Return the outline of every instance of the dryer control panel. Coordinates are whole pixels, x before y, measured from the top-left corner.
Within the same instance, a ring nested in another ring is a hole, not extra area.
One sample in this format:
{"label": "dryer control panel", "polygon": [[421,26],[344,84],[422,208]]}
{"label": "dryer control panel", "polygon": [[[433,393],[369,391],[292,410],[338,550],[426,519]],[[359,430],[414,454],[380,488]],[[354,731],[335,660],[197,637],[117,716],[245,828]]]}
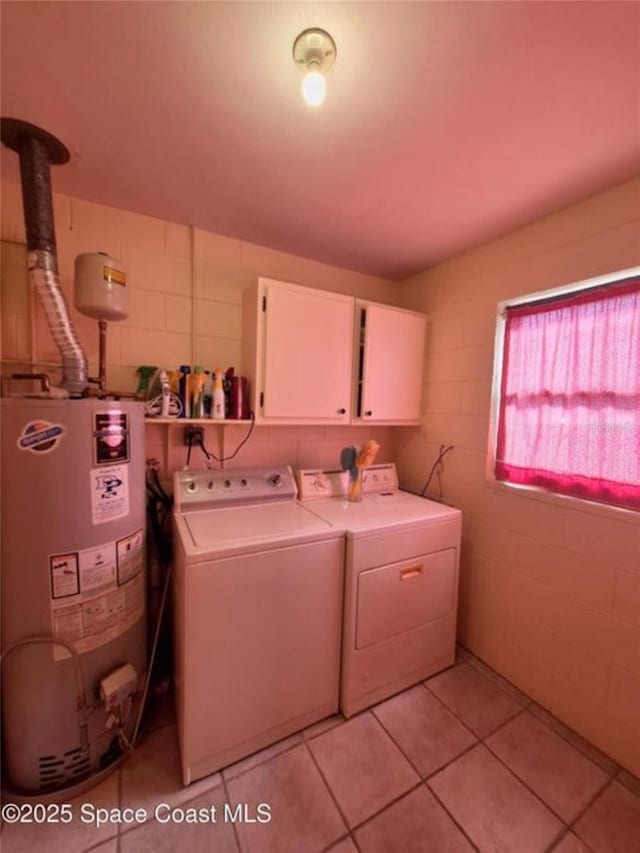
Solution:
{"label": "dryer control panel", "polygon": [[[346,498],[348,491],[348,480],[349,474],[338,469],[303,469],[297,471],[300,500],[305,500],[315,498]],[[363,470],[362,480],[364,493],[396,492],[399,487],[395,463],[374,464]]]}

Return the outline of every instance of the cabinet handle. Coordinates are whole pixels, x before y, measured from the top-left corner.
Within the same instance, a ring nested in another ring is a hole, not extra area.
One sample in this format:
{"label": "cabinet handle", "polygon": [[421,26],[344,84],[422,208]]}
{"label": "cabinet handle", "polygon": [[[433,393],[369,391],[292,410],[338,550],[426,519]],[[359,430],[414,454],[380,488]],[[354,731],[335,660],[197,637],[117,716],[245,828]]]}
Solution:
{"label": "cabinet handle", "polygon": [[366,410],[364,413],[365,416],[372,416],[372,410]]}
{"label": "cabinet handle", "polygon": [[344,408],[339,408],[337,411],[338,414],[344,414],[346,413],[346,409]]}

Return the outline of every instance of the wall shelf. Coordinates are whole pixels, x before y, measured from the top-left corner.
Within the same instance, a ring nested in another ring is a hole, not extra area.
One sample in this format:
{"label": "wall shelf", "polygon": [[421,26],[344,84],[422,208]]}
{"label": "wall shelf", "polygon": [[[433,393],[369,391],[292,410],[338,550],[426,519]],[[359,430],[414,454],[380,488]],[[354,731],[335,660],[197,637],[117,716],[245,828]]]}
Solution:
{"label": "wall shelf", "polygon": [[165,474],[171,470],[170,459],[171,461],[172,436],[174,437],[173,446],[177,446],[175,436],[178,429],[194,425],[217,428],[206,441],[213,440],[214,446],[208,448],[219,457],[225,457],[225,427],[231,425],[243,425],[250,428],[252,419],[225,419],[197,418],[145,417],[145,426],[156,425],[163,427],[162,434],[162,461]]}

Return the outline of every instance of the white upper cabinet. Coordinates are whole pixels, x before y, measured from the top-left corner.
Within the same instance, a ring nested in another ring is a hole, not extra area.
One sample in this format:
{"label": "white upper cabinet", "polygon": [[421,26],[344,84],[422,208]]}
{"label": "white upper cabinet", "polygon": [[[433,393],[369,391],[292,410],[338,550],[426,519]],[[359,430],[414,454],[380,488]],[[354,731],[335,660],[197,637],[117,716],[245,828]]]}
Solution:
{"label": "white upper cabinet", "polygon": [[381,422],[407,424],[418,423],[420,416],[426,321],[424,315],[384,305],[356,300],[356,371],[353,399],[354,405],[353,422]]}
{"label": "white upper cabinet", "polygon": [[257,423],[349,423],[351,405],[354,301],[351,297],[262,278],[245,293],[243,307],[243,372],[249,377],[254,410]]}
{"label": "white upper cabinet", "polygon": [[243,374],[249,378],[252,406],[257,423],[284,424],[419,423],[426,319],[424,315],[343,295],[260,277],[245,293],[243,301]]}

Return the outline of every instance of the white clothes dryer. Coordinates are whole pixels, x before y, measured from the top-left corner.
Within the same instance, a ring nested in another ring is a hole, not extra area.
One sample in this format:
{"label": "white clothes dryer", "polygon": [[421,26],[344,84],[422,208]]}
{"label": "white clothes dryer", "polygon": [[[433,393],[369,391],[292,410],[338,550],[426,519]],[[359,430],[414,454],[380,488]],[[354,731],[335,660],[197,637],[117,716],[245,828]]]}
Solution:
{"label": "white clothes dryer", "polygon": [[399,490],[395,464],[374,464],[363,475],[363,500],[353,503],[346,499],[348,475],[336,470],[301,470],[297,472],[301,500],[321,518],[346,532],[344,615],[340,708],[348,717],[454,663],[462,513],[457,509]]}

